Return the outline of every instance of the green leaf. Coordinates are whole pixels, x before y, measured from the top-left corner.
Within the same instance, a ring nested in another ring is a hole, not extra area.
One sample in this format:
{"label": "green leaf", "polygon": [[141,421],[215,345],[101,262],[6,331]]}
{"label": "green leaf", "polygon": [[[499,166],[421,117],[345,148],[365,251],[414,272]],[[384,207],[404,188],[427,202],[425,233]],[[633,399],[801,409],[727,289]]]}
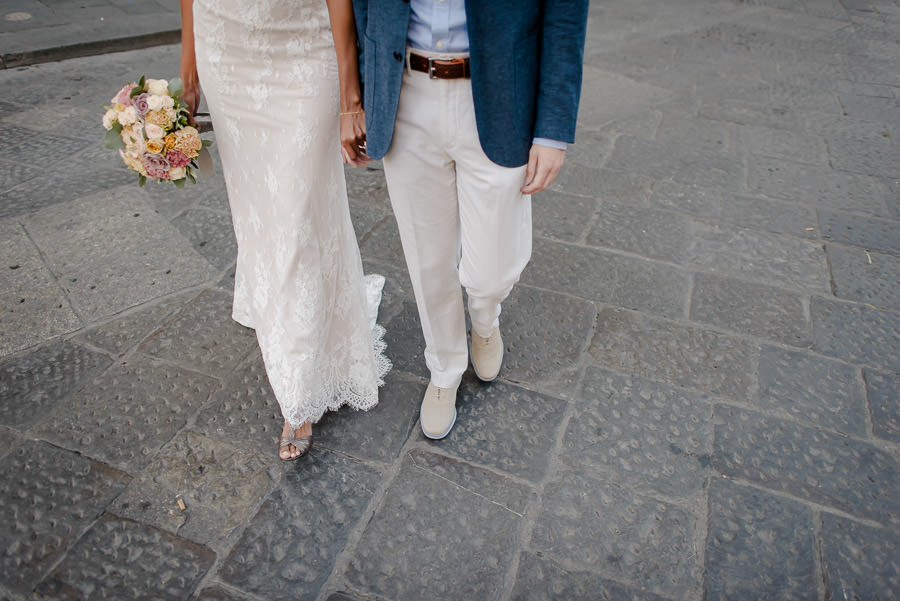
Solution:
{"label": "green leaf", "polygon": [[139,175],[139,185],[140,187],[144,187],[146,183],[147,179],[146,176],[143,175]]}
{"label": "green leaf", "polygon": [[125,144],[121,137],[120,133],[115,130],[116,129],[107,130],[104,141],[104,144],[107,148],[115,150],[118,149],[125,149]]}
{"label": "green leaf", "polygon": [[168,90],[170,94],[174,97],[180,97],[184,90],[182,80],[176,77],[170,80],[168,86]]}
{"label": "green leaf", "polygon": [[182,178],[177,180],[173,180],[175,187],[180,189],[184,187],[185,183],[185,178]]}
{"label": "green leaf", "polygon": [[202,146],[205,147],[209,147],[213,145],[213,141],[204,139],[203,141],[202,139]]}
{"label": "green leaf", "polygon": [[123,128],[123,127],[118,121],[114,121],[116,122],[113,122],[111,131],[114,131],[120,134]]}
{"label": "green leaf", "polygon": [[191,184],[196,184],[197,182],[196,178],[192,172],[189,168],[186,172],[187,178],[193,183]]}

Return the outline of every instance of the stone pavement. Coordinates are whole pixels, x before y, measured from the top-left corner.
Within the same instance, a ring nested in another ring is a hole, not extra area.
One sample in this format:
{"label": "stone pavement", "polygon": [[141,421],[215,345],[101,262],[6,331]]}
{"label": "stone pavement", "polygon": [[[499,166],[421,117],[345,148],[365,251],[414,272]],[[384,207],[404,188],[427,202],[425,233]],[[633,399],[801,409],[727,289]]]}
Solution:
{"label": "stone pavement", "polygon": [[381,316],[395,368],[372,412],[331,414],[316,427],[317,445],[308,460],[285,466],[273,454],[280,423],[252,333],[229,321],[234,243],[221,175],[181,191],[155,185],[143,190],[100,142],[102,105],[126,79],[175,74],[179,48],[171,46],[7,69],[0,80],[0,599],[134,599],[392,601],[428,599],[504,600],[896,599],[900,590],[900,145],[900,4],[890,0],[633,0],[592,5],[579,138],[554,189],[535,198],[535,257],[503,311],[507,356],[502,379],[490,386],[465,377],[456,429],[442,442],[424,440],[417,425],[417,405],[426,383],[416,312],[380,168],[348,170],[352,211],[367,269],[388,276]]}

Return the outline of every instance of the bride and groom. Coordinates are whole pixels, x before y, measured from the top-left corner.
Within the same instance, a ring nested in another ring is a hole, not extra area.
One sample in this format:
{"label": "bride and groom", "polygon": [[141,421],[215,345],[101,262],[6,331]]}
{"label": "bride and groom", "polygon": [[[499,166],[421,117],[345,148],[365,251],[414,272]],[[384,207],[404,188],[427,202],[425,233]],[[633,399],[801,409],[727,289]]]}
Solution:
{"label": "bride and groom", "polygon": [[[377,388],[388,368],[377,329],[370,327],[359,252],[351,224],[340,158],[354,165],[381,158],[426,341],[425,360],[431,375],[420,409],[421,430],[431,439],[444,438],[455,423],[457,389],[470,357],[477,377],[489,382],[499,375],[504,349],[499,326],[500,308],[531,256],[531,195],[551,185],[563,162],[566,144],[574,141],[588,0],[329,0],[243,2],[235,0],[182,0],[183,30],[182,76],[192,108],[199,98],[197,71],[215,126],[238,245],[233,318],[256,331],[269,379],[286,421],[278,455],[286,461],[306,454],[312,442],[311,424],[341,405],[367,409],[377,404]],[[461,286],[466,288],[472,326],[470,347],[467,341]]]}

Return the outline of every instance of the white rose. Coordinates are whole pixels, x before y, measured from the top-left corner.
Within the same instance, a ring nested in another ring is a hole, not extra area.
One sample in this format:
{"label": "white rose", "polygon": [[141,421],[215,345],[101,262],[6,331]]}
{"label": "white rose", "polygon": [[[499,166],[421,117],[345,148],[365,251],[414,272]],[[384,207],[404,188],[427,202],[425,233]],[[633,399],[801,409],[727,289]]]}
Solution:
{"label": "white rose", "polygon": [[171,96],[165,95],[167,96],[162,96],[163,102],[163,107],[166,108],[173,108],[174,106],[174,100]]}
{"label": "white rose", "polygon": [[149,139],[160,139],[165,136],[165,132],[162,127],[151,123],[147,123],[144,128],[146,134]]}
{"label": "white rose", "polygon": [[148,107],[151,110],[159,110],[163,107],[164,103],[164,96],[156,95],[151,95],[147,97]]}
{"label": "white rose", "polygon": [[138,114],[136,110],[133,106],[128,106],[122,111],[118,113],[118,120],[121,125],[126,126],[133,124],[138,121]]}
{"label": "white rose", "polygon": [[176,180],[183,179],[186,175],[186,171],[184,167],[172,167],[169,172],[169,180]]}
{"label": "white rose", "polygon": [[106,130],[112,129],[113,124],[117,119],[117,114],[115,110],[109,109],[103,116],[102,123]]}
{"label": "white rose", "polygon": [[168,95],[168,81],[164,79],[148,79],[146,82],[147,92],[153,95]]}

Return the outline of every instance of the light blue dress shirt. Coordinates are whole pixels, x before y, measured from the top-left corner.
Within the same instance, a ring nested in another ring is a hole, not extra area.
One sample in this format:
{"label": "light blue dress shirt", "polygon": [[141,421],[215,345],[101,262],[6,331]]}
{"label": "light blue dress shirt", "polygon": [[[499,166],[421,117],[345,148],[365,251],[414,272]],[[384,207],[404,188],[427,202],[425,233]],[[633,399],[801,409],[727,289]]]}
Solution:
{"label": "light blue dress shirt", "polygon": [[[464,53],[469,51],[469,43],[466,25],[465,0],[410,0],[410,21],[407,34],[407,42],[409,46],[418,50],[445,53]],[[567,148],[567,143],[543,138],[535,138],[532,143],[563,150]]]}

